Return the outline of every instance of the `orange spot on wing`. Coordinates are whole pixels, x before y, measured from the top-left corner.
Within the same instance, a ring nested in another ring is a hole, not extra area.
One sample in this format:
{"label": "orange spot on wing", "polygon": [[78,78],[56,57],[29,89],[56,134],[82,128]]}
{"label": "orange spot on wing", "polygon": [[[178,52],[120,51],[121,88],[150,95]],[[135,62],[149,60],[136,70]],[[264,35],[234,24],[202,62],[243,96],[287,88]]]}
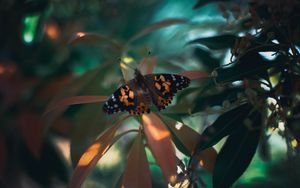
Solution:
{"label": "orange spot on wing", "polygon": [[156,89],[160,90],[161,89],[161,85],[157,82],[155,82],[155,85]]}
{"label": "orange spot on wing", "polygon": [[159,75],[161,76],[159,77],[161,81],[165,82],[166,81],[164,76],[163,75]]}
{"label": "orange spot on wing", "polygon": [[129,96],[132,100],[134,97],[134,92],[133,91],[129,91]]}

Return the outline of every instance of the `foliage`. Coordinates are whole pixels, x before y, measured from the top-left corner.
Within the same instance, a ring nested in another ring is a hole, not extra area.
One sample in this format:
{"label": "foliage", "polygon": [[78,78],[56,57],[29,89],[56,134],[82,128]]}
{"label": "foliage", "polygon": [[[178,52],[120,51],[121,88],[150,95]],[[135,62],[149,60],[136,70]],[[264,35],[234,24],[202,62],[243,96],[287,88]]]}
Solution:
{"label": "foliage", "polygon": [[[3,49],[0,55],[0,93],[1,99],[0,116],[0,183],[22,187],[22,183],[10,181],[15,174],[18,179],[28,178],[44,187],[54,187],[58,184],[66,184],[70,187],[96,186],[88,184],[90,179],[100,177],[108,181],[98,183],[98,187],[207,187],[222,188],[231,187],[247,169],[257,150],[263,159],[270,160],[269,138],[276,132],[286,141],[288,162],[295,161],[299,156],[299,70],[300,3],[296,0],[234,1],[206,1],[184,2],[179,6],[190,5],[188,12],[205,17],[203,23],[191,18],[166,17],[150,21],[149,15],[156,15],[163,3],[154,1],[134,2],[134,6],[128,1],[123,1],[79,3],[43,1],[25,1],[17,2],[4,1],[1,10],[1,23],[8,32],[6,36],[10,41],[2,36],[1,41]],[[133,78],[133,68],[137,68],[144,74],[159,73],[176,73],[190,78],[192,82],[190,87],[178,93],[169,107],[161,112],[153,108],[150,114],[132,115],[121,113],[110,115],[104,113],[100,107],[120,84]],[[70,141],[70,160],[74,168],[69,179],[67,166],[53,146],[53,139],[58,135]],[[119,152],[120,164],[107,170],[98,169],[98,164],[113,156],[109,152],[115,152],[115,146]],[[209,18],[207,11],[221,16],[221,22]],[[169,38],[162,34],[169,31],[173,35]],[[202,35],[203,31],[213,31],[208,36]],[[8,20],[2,18],[7,15],[15,15]],[[59,183],[52,182],[53,177],[59,179]],[[204,176],[211,174],[211,182]],[[178,5],[168,1],[166,5]],[[11,13],[12,8],[20,13]],[[79,14],[83,10],[88,15]]]}

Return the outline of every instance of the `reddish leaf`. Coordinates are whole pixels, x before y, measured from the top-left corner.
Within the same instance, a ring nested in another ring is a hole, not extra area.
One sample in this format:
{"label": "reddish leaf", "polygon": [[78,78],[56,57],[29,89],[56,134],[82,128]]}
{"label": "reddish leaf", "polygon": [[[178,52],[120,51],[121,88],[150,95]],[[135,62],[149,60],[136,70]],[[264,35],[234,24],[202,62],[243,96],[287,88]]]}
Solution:
{"label": "reddish leaf", "polygon": [[154,57],[150,57],[152,58],[146,58],[142,59],[138,66],[138,68],[143,75],[148,74],[152,74],[157,62],[157,59]]}
{"label": "reddish leaf", "polygon": [[88,175],[91,170],[97,163],[100,158],[107,152],[110,147],[114,137],[116,131],[121,122],[122,122],[129,116],[126,116],[126,117],[119,121],[113,126],[106,131],[89,147],[81,157],[75,169],[70,181],[69,186],[71,188],[77,188],[81,187],[82,184]]}
{"label": "reddish leaf", "polygon": [[211,76],[206,72],[204,71],[185,71],[181,73],[180,74],[180,75],[185,76],[191,79],[191,80],[201,78],[207,78]]}
{"label": "reddish leaf", "polygon": [[145,28],[133,36],[128,40],[127,44],[131,43],[136,40],[156,30],[166,27],[179,24],[184,24],[188,23],[188,21],[184,19],[177,19],[173,18],[175,19],[168,19],[161,21],[155,23]]}
{"label": "reddish leaf", "polygon": [[208,171],[212,173],[213,172],[216,160],[217,154],[216,150],[212,147],[206,149],[202,151],[201,152],[201,153],[196,156],[195,156],[199,166],[200,166]]}
{"label": "reddish leaf", "polygon": [[122,49],[122,45],[120,44],[116,41],[110,37],[108,36],[96,33],[81,32],[77,32],[71,39],[69,43],[71,44],[82,43],[95,43],[97,44],[101,42],[107,44],[117,51],[119,51]]}
{"label": "reddish leaf", "polygon": [[189,155],[192,155],[194,152],[196,146],[200,139],[201,135],[195,131],[191,128],[183,124],[165,116],[164,115],[163,120],[168,127],[172,132],[175,137],[181,142],[188,151]]}
{"label": "reddish leaf", "polygon": [[6,145],[5,139],[3,135],[1,133],[0,135],[0,177],[3,177],[5,173],[6,165],[7,154]]}
{"label": "reddish leaf", "polygon": [[39,158],[40,156],[40,151],[42,146],[43,136],[43,129],[44,127],[42,122],[39,116],[29,112],[24,112],[20,115],[19,120],[19,128],[22,136],[28,148],[33,155],[34,157]]}
{"label": "reddish leaf", "polygon": [[73,96],[75,97],[70,97],[56,102],[50,103],[46,109],[44,113],[44,115],[55,109],[60,108],[71,105],[78,104],[92,103],[97,102],[101,102],[106,101],[108,97],[106,96]]}
{"label": "reddish leaf", "polygon": [[156,161],[161,168],[164,175],[164,176],[168,182],[173,182],[175,181],[176,169],[176,161],[175,150],[173,146],[171,141],[171,137],[170,133],[166,128],[164,124],[159,117],[155,114],[153,113],[149,113],[151,114],[144,114],[142,117],[143,126],[146,137],[150,148]]}
{"label": "reddish leaf", "polygon": [[59,91],[64,88],[71,82],[74,77],[74,75],[72,74],[68,74],[58,77],[56,77],[52,79],[44,85],[43,85],[41,89],[38,90],[35,96],[35,101],[39,101],[42,99],[47,99],[56,95],[58,91]]}
{"label": "reddish leaf", "polygon": [[120,187],[137,188],[141,188],[139,187],[147,188],[152,188],[151,181],[150,171],[146,155],[143,142],[141,132],[140,132],[134,142],[129,154],[127,161],[127,165],[124,172],[123,177],[122,186]]}

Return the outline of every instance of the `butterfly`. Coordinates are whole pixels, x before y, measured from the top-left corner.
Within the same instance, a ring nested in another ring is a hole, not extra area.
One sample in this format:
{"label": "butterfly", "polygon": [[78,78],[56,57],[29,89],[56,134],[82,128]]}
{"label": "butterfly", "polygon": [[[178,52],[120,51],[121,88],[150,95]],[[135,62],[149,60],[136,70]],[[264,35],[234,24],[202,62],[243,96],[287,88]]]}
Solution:
{"label": "butterfly", "polygon": [[130,80],[125,84],[119,87],[109,98],[105,103],[103,107],[104,112],[110,114],[122,111],[128,111],[131,115],[135,114],[139,115],[145,113],[150,113],[150,107],[153,103],[159,110],[165,109],[171,102],[175,94],[180,90],[189,86],[190,79],[184,76],[173,74],[152,74],[142,75],[138,69],[135,69],[135,77],[131,80]]}

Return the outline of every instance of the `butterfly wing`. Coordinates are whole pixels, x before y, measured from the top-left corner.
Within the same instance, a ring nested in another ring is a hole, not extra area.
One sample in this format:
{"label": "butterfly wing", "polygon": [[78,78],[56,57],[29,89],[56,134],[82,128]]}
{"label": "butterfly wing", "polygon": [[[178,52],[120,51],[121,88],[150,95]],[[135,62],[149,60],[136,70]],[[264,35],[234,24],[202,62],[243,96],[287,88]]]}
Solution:
{"label": "butterfly wing", "polygon": [[184,76],[173,74],[147,74],[149,75],[145,75],[145,79],[147,80],[148,86],[151,92],[152,102],[156,105],[159,110],[163,109],[170,104],[172,100],[174,95],[179,91],[177,90],[181,90],[189,86],[190,80],[190,79]]}
{"label": "butterfly wing", "polygon": [[137,101],[136,94],[133,88],[134,84],[133,82],[129,82],[128,84],[123,85],[114,92],[104,104],[103,107],[104,112],[110,114],[122,111],[127,111],[129,112],[136,109],[137,105]]}
{"label": "butterfly wing", "polygon": [[139,87],[135,80],[131,80],[129,83],[122,86],[115,91],[105,103],[103,107],[104,112],[110,114],[122,111],[127,111],[131,114],[138,114],[147,113],[151,112],[149,107],[151,98],[148,92],[144,90]]}

